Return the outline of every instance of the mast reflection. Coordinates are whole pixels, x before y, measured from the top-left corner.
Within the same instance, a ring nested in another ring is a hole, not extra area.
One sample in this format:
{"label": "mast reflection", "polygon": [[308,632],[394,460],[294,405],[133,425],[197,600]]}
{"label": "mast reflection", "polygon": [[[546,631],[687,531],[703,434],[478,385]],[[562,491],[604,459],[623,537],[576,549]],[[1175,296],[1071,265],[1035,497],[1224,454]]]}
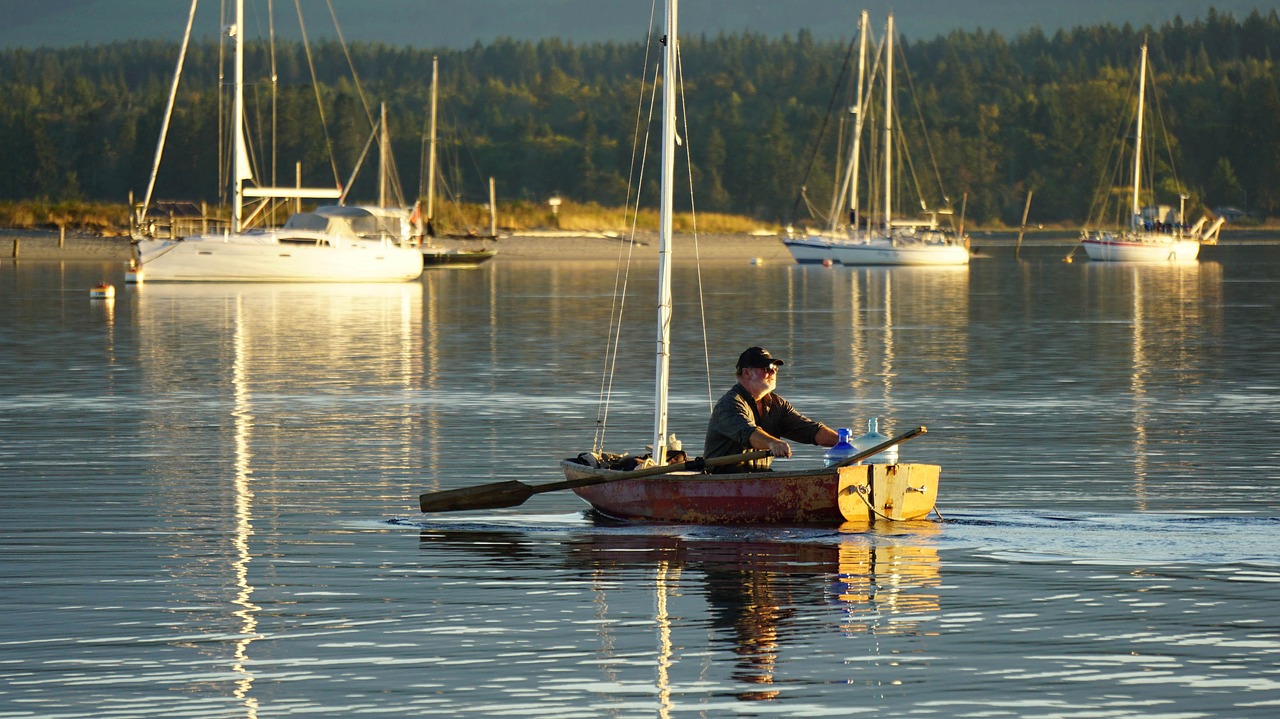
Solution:
{"label": "mast reflection", "polygon": [[1112,312],[1131,323],[1131,341],[1128,347],[1128,390],[1132,403],[1129,419],[1132,434],[1131,457],[1134,474],[1134,496],[1138,510],[1148,510],[1150,498],[1148,488],[1153,452],[1152,437],[1166,434],[1166,429],[1152,425],[1160,420],[1154,392],[1154,383],[1178,382],[1184,374],[1181,368],[1198,362],[1198,335],[1219,332],[1222,324],[1222,267],[1217,262],[1192,262],[1165,264],[1133,264],[1091,263],[1089,270],[1100,286],[1102,297],[1128,298],[1128,306],[1116,306]]}
{"label": "mast reflection", "polygon": [[923,634],[925,621],[940,611],[941,561],[931,541],[939,526],[931,522],[894,523],[891,535],[880,536],[873,527],[846,525],[839,535],[812,542],[780,542],[744,539],[722,541],[653,534],[606,533],[585,535],[557,544],[541,543],[517,531],[423,530],[419,539],[424,550],[467,552],[507,566],[513,561],[548,571],[584,568],[591,570],[595,595],[598,653],[604,658],[613,657],[616,625],[609,621],[609,592],[635,583],[627,574],[641,571],[653,578],[655,641],[655,693],[659,700],[659,716],[669,716],[680,708],[672,686],[690,671],[680,672],[676,649],[688,647],[675,636],[698,625],[697,614],[671,612],[670,598],[702,595],[712,644],[721,644],[737,657],[730,676],[741,687],[733,694],[742,701],[772,701],[780,696],[787,660],[804,657],[810,643],[807,636],[823,628],[804,618],[810,607],[841,607],[844,619],[831,630],[859,642],[864,635]]}
{"label": "mast reflection", "polygon": [[[149,446],[176,448],[174,452],[158,457],[153,467],[158,485],[171,488],[178,522],[187,514],[200,516],[228,538],[212,550],[198,539],[181,549],[174,572],[180,576],[213,575],[194,584],[209,587],[207,596],[181,598],[218,610],[204,631],[227,637],[224,643],[209,643],[208,650],[231,669],[230,692],[242,705],[245,718],[256,719],[259,712],[252,645],[266,636],[258,619],[264,608],[255,602],[254,559],[273,550],[263,547],[255,525],[270,521],[280,508],[260,505],[262,496],[296,498],[278,478],[295,472],[319,476],[321,467],[348,465],[354,438],[343,430],[353,421],[353,405],[373,391],[404,400],[404,408],[357,418],[373,432],[399,440],[378,446],[379,455],[363,447],[359,458],[375,467],[405,466],[413,459],[419,438],[404,417],[412,415],[409,398],[421,384],[420,353],[421,285],[218,284],[214,285],[151,284],[138,286],[139,374],[144,391],[174,400],[150,403],[152,416],[143,421]],[[209,429],[202,442],[193,442],[190,431],[194,424]],[[299,410],[301,402],[317,395],[333,399]],[[312,442],[295,441],[301,428]]]}

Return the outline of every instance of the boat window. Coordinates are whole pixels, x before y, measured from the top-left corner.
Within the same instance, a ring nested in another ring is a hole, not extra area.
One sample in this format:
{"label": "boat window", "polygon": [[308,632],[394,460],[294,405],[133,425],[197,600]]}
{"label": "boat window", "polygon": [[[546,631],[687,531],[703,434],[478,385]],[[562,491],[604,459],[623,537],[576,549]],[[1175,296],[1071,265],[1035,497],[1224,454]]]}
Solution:
{"label": "boat window", "polygon": [[280,244],[314,246],[329,246],[328,240],[311,237],[298,237],[283,235],[276,238]]}

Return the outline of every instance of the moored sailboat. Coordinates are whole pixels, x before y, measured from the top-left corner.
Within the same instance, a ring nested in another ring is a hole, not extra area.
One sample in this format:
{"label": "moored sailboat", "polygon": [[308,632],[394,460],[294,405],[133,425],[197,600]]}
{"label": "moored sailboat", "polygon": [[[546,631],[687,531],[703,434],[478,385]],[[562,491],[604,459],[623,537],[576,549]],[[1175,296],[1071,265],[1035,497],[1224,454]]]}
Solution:
{"label": "moored sailboat", "polygon": [[[134,242],[133,272],[136,280],[200,282],[405,282],[419,277],[423,267],[422,254],[409,244],[407,234],[385,231],[380,213],[365,211],[361,220],[350,213],[323,208],[305,217],[294,216],[280,229],[250,229],[245,214],[247,197],[267,200],[284,198],[337,199],[343,196],[340,188],[254,187],[244,132],[244,0],[235,0],[235,23],[228,29],[234,46],[234,92],[230,123],[233,155],[231,221],[224,231],[169,238],[138,237]],[[137,224],[145,228],[145,214],[150,198],[150,188]],[[377,227],[375,233],[354,230],[353,222]],[[157,150],[157,167],[163,147],[164,129]]]}
{"label": "moored sailboat", "polygon": [[830,230],[801,237],[788,237],[782,241],[799,264],[841,264],[851,266],[882,265],[894,266],[967,265],[970,257],[967,241],[962,232],[942,225],[938,218],[951,215],[950,210],[926,211],[922,218],[894,217],[893,195],[895,166],[893,148],[896,142],[894,119],[894,18],[889,16],[882,48],[883,71],[872,75],[883,79],[883,137],[879,157],[883,171],[880,220],[863,215],[859,189],[861,145],[871,93],[864,90],[868,33],[868,13],[863,10],[860,23],[861,30],[857,96],[854,112],[857,118],[852,137],[851,150],[839,198],[843,201],[846,188],[848,225],[841,225],[847,209],[838,202],[832,209]]}
{"label": "moored sailboat", "polygon": [[1143,197],[1154,195],[1154,188],[1148,179],[1148,188],[1144,194],[1143,156],[1148,62],[1148,49],[1145,42],[1141,49],[1137,97],[1130,204],[1127,224],[1118,230],[1083,230],[1080,243],[1090,260],[1128,262],[1189,262],[1197,260],[1201,244],[1216,244],[1218,234],[1225,221],[1220,217],[1207,227],[1208,219],[1204,217],[1192,227],[1185,223],[1185,193],[1181,194],[1177,214],[1171,217],[1157,208],[1143,207]]}
{"label": "moored sailboat", "polygon": [[[439,58],[433,58],[433,65],[429,125],[429,150],[427,168],[424,179],[426,180],[425,195],[427,203],[425,214],[420,202],[414,206],[414,216],[418,218],[423,227],[421,250],[425,267],[473,267],[494,258],[498,251],[496,247],[484,246],[465,249],[457,247],[444,247],[435,243],[435,212],[437,165],[436,136],[439,77]],[[466,239],[497,239],[496,218],[496,200],[492,177],[489,184],[490,231],[487,238],[478,236]]]}

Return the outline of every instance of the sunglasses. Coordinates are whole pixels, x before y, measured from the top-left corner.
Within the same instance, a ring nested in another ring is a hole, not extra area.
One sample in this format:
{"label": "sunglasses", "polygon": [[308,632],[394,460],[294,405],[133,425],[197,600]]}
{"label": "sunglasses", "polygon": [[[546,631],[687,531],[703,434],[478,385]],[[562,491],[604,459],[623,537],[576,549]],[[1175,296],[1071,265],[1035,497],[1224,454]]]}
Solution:
{"label": "sunglasses", "polygon": [[777,374],[778,370],[778,365],[772,365],[765,368],[761,368],[766,375],[771,374]]}

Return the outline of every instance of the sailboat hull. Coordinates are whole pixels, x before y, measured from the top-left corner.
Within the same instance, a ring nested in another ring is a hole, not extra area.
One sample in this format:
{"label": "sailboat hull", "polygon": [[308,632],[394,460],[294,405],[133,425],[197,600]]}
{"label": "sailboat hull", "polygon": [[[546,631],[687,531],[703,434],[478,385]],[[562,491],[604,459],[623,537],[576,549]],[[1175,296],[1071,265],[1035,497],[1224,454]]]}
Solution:
{"label": "sailboat hull", "polygon": [[477,250],[471,251],[455,249],[424,248],[421,250],[424,264],[429,267],[474,267],[494,258],[498,250]]}
{"label": "sailboat hull", "polygon": [[1099,261],[1157,263],[1191,262],[1197,259],[1201,243],[1197,240],[1177,238],[1170,235],[1130,236],[1119,236],[1107,233],[1102,233],[1085,238],[1081,244],[1090,260]]}
{"label": "sailboat hull", "polygon": [[[570,459],[561,463],[568,481],[597,480],[601,483],[575,487],[573,491],[601,514],[618,520],[706,524],[798,524],[839,525],[846,521],[905,520],[925,518],[933,509],[939,471],[935,465],[859,465],[836,469],[818,469],[800,472],[770,472],[711,475],[681,472],[626,480],[627,472],[588,467]],[[866,487],[861,493],[868,501],[855,494],[858,487]],[[904,489],[893,489],[897,484],[914,486]]]}
{"label": "sailboat hull", "polygon": [[847,266],[960,266],[969,264],[969,251],[961,245],[952,243],[899,242],[893,243],[883,239],[872,239],[867,241],[832,239],[811,236],[800,239],[789,239],[782,241],[798,264],[839,264]]}
{"label": "sailboat hull", "polygon": [[898,243],[883,240],[874,240],[864,243],[844,243],[834,247],[835,259],[841,264],[848,266],[884,265],[889,266],[946,266],[967,265],[969,261],[969,252],[965,247],[955,244],[931,244],[922,242]]}
{"label": "sailboat hull", "polygon": [[423,259],[420,250],[381,241],[334,238],[318,233],[261,232],[237,234],[196,236],[179,240],[142,240],[137,242],[138,261],[148,281],[209,282],[401,282],[416,279],[423,271]]}

